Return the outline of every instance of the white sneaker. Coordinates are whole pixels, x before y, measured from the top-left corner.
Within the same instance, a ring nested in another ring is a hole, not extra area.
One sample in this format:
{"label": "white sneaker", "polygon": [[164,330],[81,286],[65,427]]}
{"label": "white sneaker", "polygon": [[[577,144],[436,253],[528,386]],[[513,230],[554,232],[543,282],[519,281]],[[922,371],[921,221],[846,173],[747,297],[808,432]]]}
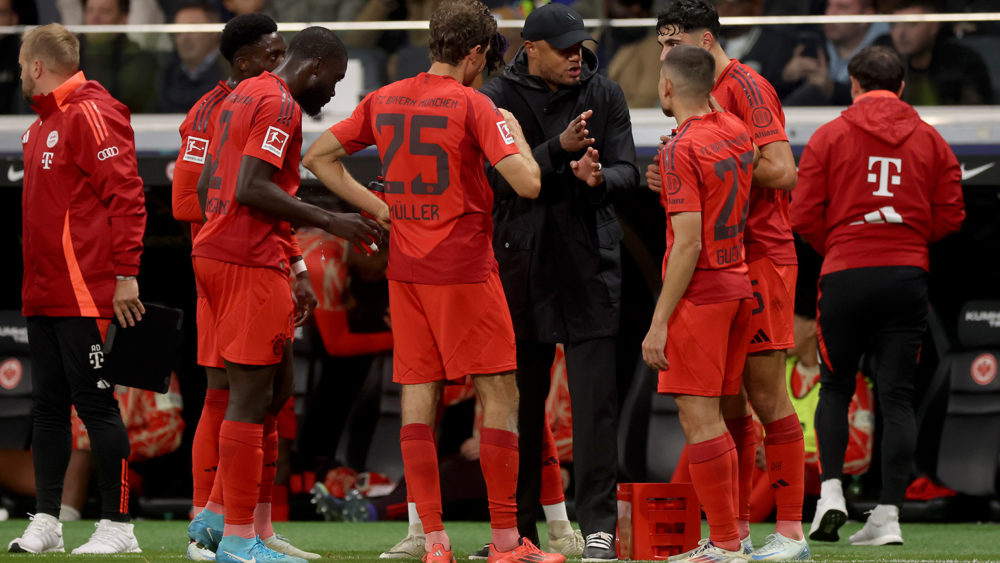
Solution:
{"label": "white sneaker", "polygon": [[754,548],[750,534],[746,537],[741,539],[740,541],[742,553],[746,556],[750,556],[754,552]]}
{"label": "white sneaker", "polygon": [[559,521],[548,522],[548,551],[561,554],[568,558],[576,558],[581,556],[584,550],[585,544],[581,531],[573,529],[569,521]]}
{"label": "white sneaker", "polygon": [[387,551],[380,554],[379,559],[422,559],[425,553],[425,535],[421,524],[413,524],[409,526],[408,535]]}
{"label": "white sneaker", "polygon": [[891,545],[903,545],[899,520],[898,508],[894,505],[883,505],[879,504],[871,511],[865,524],[861,530],[850,536],[851,545],[868,545],[872,546]]}
{"label": "white sneaker", "polygon": [[84,544],[72,550],[72,554],[102,554],[125,553],[142,553],[134,533],[134,523],[114,522],[107,519],[103,519],[95,523],[95,530],[88,541]]}
{"label": "white sneaker", "polygon": [[823,482],[821,496],[817,503],[815,515],[807,538],[814,541],[822,541],[835,542],[839,540],[838,530],[847,521],[847,513],[846,502],[843,495],[840,479],[830,479]]}
{"label": "white sneaker", "polygon": [[30,515],[30,522],[22,536],[11,541],[8,545],[8,551],[14,553],[30,553],[65,552],[62,534],[62,525],[55,516],[45,514]]}
{"label": "white sneaker", "polygon": [[802,540],[796,540],[786,537],[779,533],[776,533],[768,536],[765,544],[753,552],[751,560],[778,561],[791,561],[808,560],[811,556],[811,552],[808,544],[804,537]]}
{"label": "white sneaker", "polygon": [[738,551],[729,551],[716,546],[707,538],[699,541],[699,546],[688,552],[670,557],[667,561],[674,561],[684,563],[747,563],[747,558],[742,552],[742,548]]}
{"label": "white sneaker", "polygon": [[189,541],[189,543],[185,554],[187,559],[193,561],[215,561],[216,559],[215,553],[209,549],[200,545],[194,541]]}
{"label": "white sneaker", "polygon": [[261,540],[263,544],[272,550],[283,554],[310,560],[321,558],[320,554],[305,551],[298,548],[289,543],[286,538],[278,534],[275,534],[270,537]]}

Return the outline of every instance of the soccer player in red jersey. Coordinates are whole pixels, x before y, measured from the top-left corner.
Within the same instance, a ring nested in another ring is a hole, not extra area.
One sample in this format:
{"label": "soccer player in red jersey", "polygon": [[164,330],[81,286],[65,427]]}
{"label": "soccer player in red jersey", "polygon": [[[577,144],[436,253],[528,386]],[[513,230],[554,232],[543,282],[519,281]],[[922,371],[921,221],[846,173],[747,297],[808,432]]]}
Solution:
{"label": "soccer player in red jersey", "polygon": [[[715,84],[711,93],[720,106],[744,121],[761,153],[754,172],[746,230],[746,258],[756,301],[750,320],[749,350],[744,373],[744,390],[737,396],[723,400],[723,412],[739,453],[739,525],[746,552],[753,550],[749,537],[749,505],[757,443],[747,398],[765,427],[764,444],[770,482],[775,489],[777,508],[776,533],[770,537],[771,543],[755,551],[755,557],[776,560],[799,559],[807,552],[801,525],[804,484],[804,443],[798,418],[788,397],[785,381],[785,351],[794,345],[793,313],[797,263],[792,232],[789,223],[789,193],[796,181],[795,163],[784,129],[784,114],[773,87],[752,69],[728,57],[718,41],[720,27],[716,9],[707,0],[677,0],[657,20],[657,31],[663,57],[676,45],[684,44],[702,47],[715,59]],[[657,188],[656,169],[646,171],[651,188]]]}
{"label": "soccer player in red jersey", "polygon": [[215,135],[211,137],[197,193],[206,222],[195,239],[192,252],[196,279],[208,302],[200,324],[215,332],[218,352],[224,362],[231,395],[219,435],[219,470],[225,503],[225,528],[216,553],[216,561],[304,561],[272,551],[256,538],[253,513],[259,499],[265,414],[284,403],[290,392],[291,379],[279,376],[290,372],[285,364],[291,361],[294,307],[289,280],[290,265],[287,256],[291,225],[318,226],[363,248],[381,239],[377,224],[356,214],[335,214],[297,200],[293,195],[298,190],[302,110],[314,116],[329,101],[346,70],[346,51],[341,41],[326,28],[310,27],[293,37],[282,64],[277,69],[243,81],[219,105]]}
{"label": "soccer player in red jersey", "polygon": [[660,152],[659,161],[664,188],[659,196],[667,215],[667,243],[663,269],[663,284],[648,332],[642,344],[643,358],[650,367],[659,370],[658,393],[674,395],[688,446],[691,478],[710,524],[710,540],[684,555],[683,561],[715,562],[744,561],[735,511],[737,458],[736,447],[721,414],[721,396],[738,394],[748,344],[747,327],[752,307],[752,291],[744,256],[743,233],[748,211],[750,186],[756,150],[745,124],[731,113],[712,111],[708,98],[715,79],[713,57],[701,48],[683,45],[665,56],[658,89],[664,114],[675,117],[679,125],[673,137]]}
{"label": "soccer player in red jersey", "polygon": [[[192,240],[202,226],[203,216],[197,199],[197,184],[218,119],[216,110],[236,85],[243,80],[274,69],[283,59],[286,46],[273,19],[263,14],[247,14],[235,17],[226,24],[220,39],[220,52],[233,68],[230,77],[205,94],[191,109],[180,128],[182,147],[175,164],[172,188],[172,202],[175,219],[191,223]],[[207,378],[206,398],[194,438],[192,451],[193,503],[195,516],[189,527],[188,557],[196,560],[210,555],[196,553],[200,548],[215,552],[223,525],[223,510],[221,482],[216,485],[219,431],[228,404],[229,390],[222,358],[217,352],[214,331],[201,322],[198,336],[199,364],[205,367]],[[276,413],[269,413],[265,421],[264,455],[260,496],[255,515],[255,526],[262,541],[274,550],[310,559],[319,558],[319,554],[299,550],[273,533],[270,514],[272,486],[276,469],[278,428]],[[297,319],[304,320],[315,301],[301,255],[293,237],[287,251],[292,269],[296,274],[295,297]],[[204,316],[208,301],[198,287],[198,316]]]}
{"label": "soccer player in red jersey", "polygon": [[489,561],[562,562],[563,556],[544,553],[517,533],[515,492],[518,461],[514,333],[491,245],[493,195],[483,171],[486,157],[522,197],[538,197],[541,174],[516,120],[469,86],[482,72],[496,24],[487,7],[477,0],[457,0],[441,3],[430,19],[430,70],[387,86],[368,95],[350,117],[323,134],[305,155],[306,165],[327,185],[340,192],[360,194],[361,186],[346,175],[339,158],[375,144],[383,161],[384,195],[391,211],[390,255],[387,273],[394,330],[394,380],[403,385],[401,444],[405,474],[426,534],[424,561],[453,562],[450,540],[443,529],[435,438],[432,429],[444,382],[472,376],[484,410],[479,454],[489,497],[492,534]]}

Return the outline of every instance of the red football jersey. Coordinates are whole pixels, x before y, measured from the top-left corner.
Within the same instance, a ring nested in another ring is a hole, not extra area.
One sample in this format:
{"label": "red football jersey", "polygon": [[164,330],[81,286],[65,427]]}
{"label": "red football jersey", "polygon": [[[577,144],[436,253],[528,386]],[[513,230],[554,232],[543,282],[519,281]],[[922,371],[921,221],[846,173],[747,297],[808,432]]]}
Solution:
{"label": "red football jersey", "polygon": [[686,120],[660,153],[660,172],[663,179],[661,202],[667,214],[667,245],[663,263],[664,276],[674,240],[670,218],[672,214],[682,212],[700,212],[702,216],[702,245],[695,271],[684,296],[695,304],[716,303],[752,297],[744,248],[744,228],[747,218],[754,153],[749,131],[738,118],[727,112],[714,112]]}
{"label": "red football jersey", "polygon": [[[722,107],[744,121],[752,134],[752,142],[761,147],[773,142],[788,140],[785,131],[785,117],[778,97],[771,84],[754,70],[732,58],[730,63],[716,81],[712,94]],[[750,210],[746,228],[746,252],[748,262],[765,256],[777,264],[796,264],[797,260],[790,223],[789,208],[790,199],[788,191],[774,189],[753,189],[750,194]]]}
{"label": "red football jersey", "polygon": [[398,281],[434,284],[482,283],[497,267],[492,248],[492,212],[493,194],[484,174],[484,156],[494,165],[518,150],[503,118],[489,98],[474,89],[463,86],[451,77],[422,73],[417,76],[390,84],[368,95],[349,118],[329,129],[350,154],[374,144],[382,160],[386,202],[391,210],[390,253],[387,278]]}
{"label": "red football jersey", "polygon": [[192,240],[196,235],[202,224],[202,215],[197,195],[197,182],[207,157],[210,140],[213,136],[218,116],[216,110],[232,90],[225,81],[221,81],[192,106],[179,129],[181,140],[181,148],[175,163],[172,181],[172,206],[175,219],[191,223]]}
{"label": "red football jersey", "polygon": [[219,106],[215,134],[211,137],[208,152],[213,172],[209,187],[205,213],[207,221],[195,239],[192,255],[248,266],[277,268],[287,272],[289,265],[285,253],[292,244],[289,224],[262,212],[240,205],[235,198],[235,190],[240,164],[244,156],[253,156],[279,168],[271,180],[291,196],[297,192],[300,181],[299,168],[302,141],[300,108],[281,79],[268,71],[256,77],[242,81]]}

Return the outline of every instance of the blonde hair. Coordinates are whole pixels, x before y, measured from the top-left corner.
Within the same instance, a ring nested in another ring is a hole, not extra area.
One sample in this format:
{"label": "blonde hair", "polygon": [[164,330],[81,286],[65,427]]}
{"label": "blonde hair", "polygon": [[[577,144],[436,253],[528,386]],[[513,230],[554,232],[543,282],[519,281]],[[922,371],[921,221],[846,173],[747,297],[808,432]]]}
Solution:
{"label": "blonde hair", "polygon": [[73,74],[79,69],[79,39],[60,24],[53,23],[31,29],[24,34],[22,40],[22,48],[25,54],[26,61],[40,60],[53,71],[62,74]]}

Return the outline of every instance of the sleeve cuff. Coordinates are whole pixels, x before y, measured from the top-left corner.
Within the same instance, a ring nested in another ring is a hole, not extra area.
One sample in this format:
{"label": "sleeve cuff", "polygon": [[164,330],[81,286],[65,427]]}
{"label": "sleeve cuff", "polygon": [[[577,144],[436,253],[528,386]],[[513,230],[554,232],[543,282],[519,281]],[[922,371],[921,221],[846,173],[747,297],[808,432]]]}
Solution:
{"label": "sleeve cuff", "polygon": [[139,273],[139,266],[135,265],[117,264],[114,268],[114,274],[117,276],[137,276]]}

